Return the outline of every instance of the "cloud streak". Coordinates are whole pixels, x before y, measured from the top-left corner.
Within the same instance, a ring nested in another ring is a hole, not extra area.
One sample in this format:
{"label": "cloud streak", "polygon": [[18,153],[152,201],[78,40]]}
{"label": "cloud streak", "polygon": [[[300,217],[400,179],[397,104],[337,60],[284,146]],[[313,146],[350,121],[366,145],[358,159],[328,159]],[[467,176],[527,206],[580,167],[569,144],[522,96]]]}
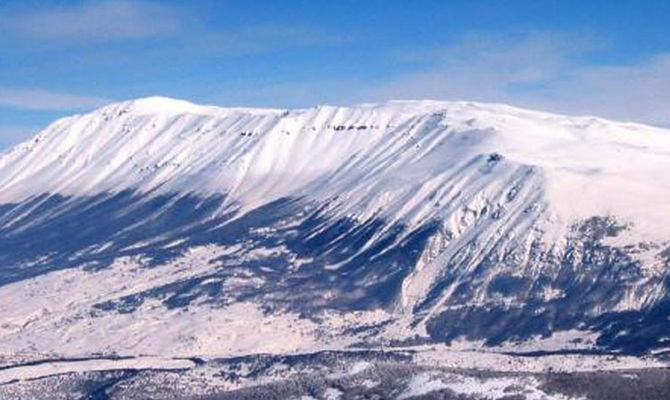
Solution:
{"label": "cloud streak", "polygon": [[380,82],[371,89],[374,99],[403,98],[428,98],[501,102],[571,114],[592,114],[615,119],[632,120],[661,125],[669,125],[670,118],[670,54],[660,54],[626,65],[589,62],[588,57],[597,53],[610,43],[600,43],[588,37],[550,33],[534,33],[513,37],[497,37],[489,34],[471,35],[453,45],[415,55],[404,56],[399,62],[431,62],[432,66],[417,72],[411,72]]}
{"label": "cloud streak", "polygon": [[101,106],[110,102],[108,99],[53,92],[39,89],[18,89],[14,88],[0,87],[0,106],[15,108],[34,110],[62,110],[66,111],[70,110],[87,109]]}
{"label": "cloud streak", "polygon": [[89,0],[78,4],[71,4],[35,9],[0,8],[0,32],[14,40],[31,42],[46,41],[56,45],[76,45],[107,42],[164,39],[170,40],[168,50],[218,52],[236,54],[256,53],[291,47],[312,47],[338,45],[349,42],[352,35],[310,27],[277,25],[265,23],[251,23],[243,26],[231,27],[213,25],[203,13],[188,6],[136,0],[109,0],[93,1]]}
{"label": "cloud streak", "polygon": [[175,34],[181,30],[181,20],[177,10],[158,4],[143,2],[121,1],[97,1],[38,10],[28,10],[20,12],[8,10],[1,14],[0,31],[4,31],[12,36],[24,38],[54,40],[67,40],[76,42],[105,41],[152,38]]}
{"label": "cloud streak", "polygon": [[286,27],[268,24],[260,24],[241,28],[225,30],[218,32],[210,32],[201,35],[197,38],[199,50],[215,52],[221,54],[252,54],[263,53],[292,48],[309,48],[338,46],[353,42],[355,39],[354,35],[306,27],[296,26]]}

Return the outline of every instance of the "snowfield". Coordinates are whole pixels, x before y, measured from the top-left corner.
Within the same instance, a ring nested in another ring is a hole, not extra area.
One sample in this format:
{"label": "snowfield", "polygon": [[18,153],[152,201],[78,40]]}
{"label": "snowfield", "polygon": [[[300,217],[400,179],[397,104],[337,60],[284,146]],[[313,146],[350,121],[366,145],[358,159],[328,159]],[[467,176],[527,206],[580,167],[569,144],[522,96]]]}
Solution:
{"label": "snowfield", "polygon": [[[670,325],[670,130],[597,118],[563,116],[499,105],[465,102],[401,101],[345,107],[323,106],[297,110],[225,108],[156,97],[111,104],[93,112],[57,120],[33,138],[0,154],[0,389],[37,399],[40,385],[76,387],[77,393],[94,393],[102,383],[117,393],[157,385],[146,399],[161,393],[160,384],[177,379],[180,395],[254,396],[348,398],[364,394],[406,399],[434,393],[465,398],[520,396],[530,399],[582,399],[596,392],[569,390],[552,373],[568,374],[578,382],[590,373],[618,388],[629,370],[652,371],[637,380],[642,388],[668,365]],[[188,387],[202,378],[202,394]]]}
{"label": "snowfield", "polygon": [[[470,209],[494,200],[504,183],[515,178],[520,166],[531,166],[539,171],[537,181],[525,196],[550,205],[550,220],[563,226],[594,215],[615,215],[634,225],[634,229],[643,239],[668,239],[670,229],[664,221],[669,212],[670,184],[665,178],[670,166],[670,137],[667,130],[637,124],[613,122],[593,117],[568,117],[498,105],[463,102],[401,101],[345,107],[321,106],[303,110],[233,109],[197,105],[167,98],[152,97],[110,105],[90,114],[61,119],[28,141],[8,150],[0,160],[0,200],[13,202],[46,192],[81,196],[133,188],[143,192],[222,193],[246,209],[286,196],[307,196],[323,200],[338,196],[337,210],[363,220],[379,211],[391,221],[399,219],[416,223],[436,215],[451,214],[449,198],[459,195]],[[471,164],[473,158],[481,155],[508,164],[481,178],[475,174],[485,167]]]}

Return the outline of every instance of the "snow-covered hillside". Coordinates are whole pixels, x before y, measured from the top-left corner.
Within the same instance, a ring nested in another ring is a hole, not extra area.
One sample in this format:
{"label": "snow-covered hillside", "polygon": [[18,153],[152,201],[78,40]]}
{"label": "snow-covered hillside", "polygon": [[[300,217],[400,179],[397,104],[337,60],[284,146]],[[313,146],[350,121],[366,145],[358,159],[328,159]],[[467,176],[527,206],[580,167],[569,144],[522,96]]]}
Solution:
{"label": "snow-covered hillside", "polygon": [[[502,105],[457,102],[403,101],[347,107],[321,106],[306,110],[232,109],[195,105],[184,101],[154,97],[110,105],[90,114],[60,119],[31,140],[15,147],[0,159],[0,196],[5,203],[48,192],[66,195],[86,195],[130,189],[167,192],[224,193],[233,201],[248,209],[285,196],[305,196],[322,201],[337,196],[343,212],[364,219],[379,213],[392,220],[403,219],[413,222],[450,213],[447,204],[456,194],[466,200],[476,197],[475,206],[497,201],[496,195],[521,166],[531,168],[537,177],[532,195],[549,205],[553,216],[566,224],[595,215],[616,215],[638,225],[642,234],[668,238],[670,229],[663,219],[670,214],[670,182],[665,177],[670,168],[670,133],[666,130],[641,125],[612,122],[592,117],[567,117],[518,109]],[[504,166],[492,168],[500,160]]]}
{"label": "snow-covered hillside", "polygon": [[[587,337],[582,346],[638,352],[665,348],[668,339],[670,244],[670,130],[587,117],[568,117],[498,105],[462,102],[400,101],[344,107],[322,106],[299,110],[239,109],[202,106],[165,98],[146,98],[107,106],[89,114],[64,118],[0,156],[0,311],[6,316],[0,330],[0,352],[93,352],[233,354],[340,346],[468,341],[474,345],[506,346],[513,342],[547,343],[552,338],[566,338],[560,346],[571,346]],[[292,339],[281,343],[263,342],[269,331]],[[100,330],[115,333],[101,339]]]}

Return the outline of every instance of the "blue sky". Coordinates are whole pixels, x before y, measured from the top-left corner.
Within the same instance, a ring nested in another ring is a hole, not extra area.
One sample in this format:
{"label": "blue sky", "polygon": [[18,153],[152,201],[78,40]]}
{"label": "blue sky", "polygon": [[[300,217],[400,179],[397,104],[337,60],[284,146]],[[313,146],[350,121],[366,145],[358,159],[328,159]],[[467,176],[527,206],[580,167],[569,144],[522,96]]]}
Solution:
{"label": "blue sky", "polygon": [[579,0],[487,1],[312,0],[256,1],[58,1],[0,0],[0,149],[25,139],[57,117],[89,110],[109,102],[151,95],[162,95],[227,106],[305,107],[320,103],[345,104],[401,98],[421,98],[500,102],[570,114],[591,114],[616,119],[670,126],[670,1]]}

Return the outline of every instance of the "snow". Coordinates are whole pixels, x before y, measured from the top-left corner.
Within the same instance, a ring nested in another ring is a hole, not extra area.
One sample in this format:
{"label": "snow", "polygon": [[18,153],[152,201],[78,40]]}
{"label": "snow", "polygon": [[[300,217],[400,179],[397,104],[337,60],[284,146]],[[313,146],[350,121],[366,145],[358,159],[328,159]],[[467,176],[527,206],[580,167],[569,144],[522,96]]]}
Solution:
{"label": "snow", "polygon": [[557,331],[552,332],[551,336],[545,337],[538,336],[526,341],[509,341],[495,347],[496,351],[518,353],[538,351],[564,351],[584,349],[592,349],[596,344],[599,334],[595,332],[572,329],[573,330]]}
{"label": "snow", "polygon": [[349,375],[355,375],[366,370],[367,369],[371,366],[371,364],[367,362],[357,362],[352,366],[350,372],[349,370]]}
{"label": "snow", "polygon": [[[367,350],[353,347],[362,337],[345,333],[350,327],[392,322],[370,340],[402,339],[413,335],[412,330],[394,315],[382,310],[322,313],[319,323],[293,313],[277,312],[267,316],[260,309],[260,305],[249,302],[236,302],[224,307],[213,307],[205,303],[193,303],[186,309],[168,309],[157,300],[148,299],[132,313],[119,313],[113,310],[95,315],[91,314],[92,306],[103,301],[118,298],[152,288],[211,273],[211,264],[200,261],[231,253],[234,249],[211,245],[191,248],[188,253],[168,263],[150,268],[143,267],[141,260],[131,256],[118,259],[109,268],[93,271],[78,269],[57,271],[0,287],[0,359],[31,361],[56,357],[67,358],[106,354],[124,356],[159,355],[163,357],[184,357],[199,356],[211,358],[258,354],[302,354],[327,350],[350,351]],[[665,367],[664,363],[654,359],[628,356],[554,355],[539,357],[517,357],[501,353],[588,347],[595,339],[595,333],[577,331],[556,332],[551,338],[519,344],[511,343],[484,351],[480,342],[453,341],[452,346],[434,345],[380,348],[386,351],[415,351],[414,361],[419,365],[486,370],[544,372],[550,370],[581,371]],[[372,366],[369,362],[361,361],[352,364],[332,378],[359,375]],[[242,277],[235,277],[230,287],[244,283]],[[570,343],[576,338],[582,339],[581,344]]]}
{"label": "snow", "polygon": [[[127,356],[142,354],[182,357],[194,355],[227,357],[239,355],[263,353],[291,353],[329,349],[341,349],[361,340],[356,335],[348,336],[341,333],[352,326],[381,322],[390,317],[383,311],[329,312],[321,315],[323,321],[318,323],[294,313],[276,312],[267,316],[261,309],[261,305],[251,302],[234,302],[226,306],[213,306],[203,302],[192,304],[187,308],[169,309],[158,299],[148,298],[133,313],[120,313],[114,310],[93,315],[94,305],[183,280],[211,274],[212,265],[206,261],[235,251],[235,248],[208,245],[192,248],[184,255],[170,262],[151,268],[144,267],[141,259],[134,257],[118,258],[109,268],[93,271],[82,268],[52,272],[29,280],[20,281],[0,287],[0,354],[20,355],[26,359],[39,359],[44,354],[56,353],[62,356],[75,357],[97,354],[115,354]],[[256,277],[243,278],[234,276],[224,282],[224,293],[234,292],[235,287],[246,284],[259,285],[263,283]],[[282,340],[267,340],[278,336]]]}
{"label": "snow", "polygon": [[440,380],[434,378],[428,373],[424,373],[415,376],[411,379],[405,392],[402,393],[398,398],[398,400],[406,399],[411,397],[420,396],[442,389],[448,388],[449,386]]}
{"label": "snow", "polygon": [[372,366],[371,362],[364,361],[360,361],[355,363],[350,366],[348,371],[330,374],[330,378],[335,379],[356,375],[366,370]]}
{"label": "snow", "polygon": [[[612,240],[618,246],[650,242],[649,252],[636,254],[650,282],[666,274],[657,254],[670,237],[670,180],[670,130],[588,117],[568,117],[499,105],[462,102],[400,101],[344,107],[322,106],[299,110],[205,107],[179,100],[155,97],[109,105],[91,113],[60,119],[33,138],[0,155],[0,203],[17,202],[48,192],[69,196],[85,196],[131,189],[151,195],[168,193],[227,194],[221,213],[235,209],[242,212],[285,196],[321,203],[333,217],[345,216],[361,221],[380,217],[385,223],[368,245],[400,221],[411,229],[436,218],[444,222],[439,233],[431,238],[416,267],[403,282],[397,309],[342,313],[326,311],[318,323],[291,312],[264,315],[260,304],[244,302],[217,308],[205,303],[192,304],[186,309],[167,309],[158,299],[148,299],[134,313],[90,316],[93,305],[185,279],[208,275],[214,267],[206,262],[239,249],[208,246],[192,248],[184,257],[153,268],[143,268],[141,259],[123,258],[104,270],[87,271],[82,268],[50,273],[0,287],[0,353],[40,357],[50,353],[77,355],[96,353],[229,356],[262,353],[294,353],[346,348],[364,338],[341,334],[347,327],[389,322],[374,339],[385,340],[427,335],[423,322],[410,329],[412,308],[425,297],[462,244],[480,238],[471,265],[499,238],[527,243],[537,238],[551,244],[563,242],[570,224],[592,216],[613,216],[622,223],[630,223],[630,232]],[[558,355],[534,359],[505,356],[494,351],[561,350],[586,347],[595,342],[595,332],[565,331],[527,345],[508,343],[489,352],[475,351],[482,343],[458,343],[454,346],[419,349],[416,362],[465,368],[543,371],[558,366],[568,371],[659,366],[656,362],[641,358]],[[624,292],[616,310],[637,309],[663,296],[661,284],[654,290]],[[262,286],[263,278],[229,277],[223,285],[228,290],[247,285]],[[422,322],[441,310],[456,286],[446,288]],[[478,212],[506,206],[504,216],[477,223]],[[246,254],[249,261],[289,251],[282,246]],[[440,387],[448,384],[425,375],[409,386]],[[543,292],[546,301],[564,296],[563,291],[547,286]],[[467,393],[472,382],[450,383],[448,387]],[[361,373],[368,365],[356,364],[346,374]],[[310,260],[295,258],[294,271]],[[112,244],[100,243],[99,251]]]}
{"label": "snow", "polygon": [[[441,345],[415,346],[416,354],[414,358],[416,364],[437,367],[473,369],[504,372],[515,371],[520,371],[540,373],[545,372],[566,372],[615,370],[628,370],[650,368],[667,368],[667,362],[651,357],[641,357],[622,355],[555,354],[538,357],[523,357],[496,352],[495,349],[485,350],[478,349],[460,350]],[[509,348],[501,348],[500,351],[509,351]]]}
{"label": "snow", "polygon": [[81,372],[101,371],[131,369],[151,369],[174,370],[187,369],[195,366],[195,362],[184,359],[175,359],[156,357],[139,357],[127,359],[95,359],[76,361],[55,361],[42,363],[34,365],[30,365],[11,367],[0,370],[0,385],[17,380],[29,380],[54,375]]}
{"label": "snow", "polygon": [[324,399],[327,400],[339,400],[341,397],[343,393],[339,390],[335,388],[327,388],[324,393]]}
{"label": "snow", "polygon": [[541,382],[532,377],[505,377],[484,379],[479,379],[462,375],[450,374],[433,374],[426,372],[414,376],[410,381],[407,388],[397,399],[400,400],[423,395],[439,390],[447,389],[459,395],[475,396],[477,398],[495,399],[512,398],[517,395],[529,400],[577,400],[586,399],[582,397],[570,397],[559,394],[549,394],[540,389]]}
{"label": "snow", "polygon": [[[492,104],[461,102],[401,101],[345,107],[322,106],[290,111],[202,106],[179,100],[153,97],[110,105],[94,112],[59,120],[30,140],[11,149],[0,157],[0,201],[13,202],[49,191],[67,195],[87,195],[130,188],[148,192],[160,187],[159,192],[228,193],[234,205],[249,209],[280,197],[301,196],[323,201],[339,196],[335,211],[363,219],[380,213],[392,221],[401,220],[412,225],[436,216],[456,216],[453,199],[457,195],[467,208],[476,209],[477,205],[498,201],[505,181],[512,178],[520,165],[534,166],[533,189],[525,195],[529,202],[547,202],[546,223],[557,228],[557,236],[572,222],[595,215],[613,215],[632,223],[638,238],[653,240],[670,237],[670,226],[663,222],[670,211],[670,183],[665,178],[670,168],[670,135],[668,130],[635,124],[614,122],[591,117],[568,117]],[[499,166],[482,175],[482,164],[472,164],[473,158],[494,153],[504,156]],[[453,230],[461,228],[454,217]]]}

